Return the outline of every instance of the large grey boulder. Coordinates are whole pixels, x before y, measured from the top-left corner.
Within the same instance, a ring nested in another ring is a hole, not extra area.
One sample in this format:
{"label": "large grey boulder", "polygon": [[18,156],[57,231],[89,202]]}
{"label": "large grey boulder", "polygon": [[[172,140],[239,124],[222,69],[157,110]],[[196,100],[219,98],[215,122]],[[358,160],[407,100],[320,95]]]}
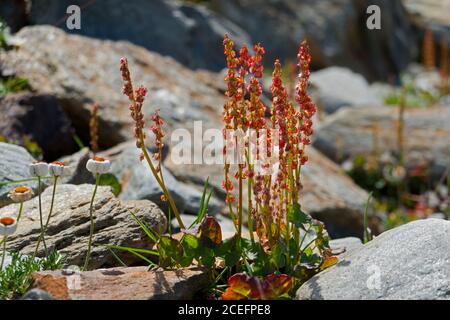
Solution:
{"label": "large grey boulder", "polygon": [[[198,6],[181,1],[169,0],[135,0],[126,2],[119,0],[108,0],[107,6],[101,1],[95,1],[86,6],[85,0],[33,0],[31,5],[30,18],[31,24],[45,24],[56,25],[69,32],[101,39],[118,40],[126,40],[152,51],[173,57],[181,63],[191,68],[200,68],[218,71],[225,66],[221,44],[224,34],[229,33],[241,44],[248,41],[244,31],[229,21],[215,14],[203,6]],[[70,5],[77,5],[81,7],[81,29],[72,31],[66,28],[65,18],[67,9]]]}
{"label": "large grey boulder", "polygon": [[[29,166],[35,159],[22,147],[10,144],[0,142],[0,182],[16,181],[30,178],[29,171]],[[8,192],[12,189],[13,185],[0,185],[0,207],[4,206],[12,202],[8,197]],[[37,183],[23,183],[21,184],[36,188],[37,187]]]}
{"label": "large grey boulder", "polygon": [[[165,232],[167,225],[166,218],[160,209],[153,203],[147,200],[135,201],[121,201],[114,196],[108,187],[99,187],[94,203],[95,213],[95,229],[94,244],[90,266],[92,268],[117,265],[117,262],[110,250],[102,245],[116,245],[130,247],[151,248],[152,244],[150,240],[132,217],[129,211],[134,212],[138,218],[145,222],[157,232]],[[66,184],[57,186],[57,190],[54,209],[46,237],[46,243],[49,250],[57,250],[66,256],[66,265],[82,265],[87,251],[90,225],[89,210],[94,185],[72,185]],[[17,232],[8,239],[8,251],[19,251],[24,254],[33,254],[40,234],[38,199],[34,198],[24,204],[24,214],[19,224]],[[52,188],[48,187],[42,194],[43,212],[44,220],[47,220],[52,192]],[[0,209],[0,217],[17,214],[19,205],[14,204]],[[125,263],[132,264],[140,261],[136,257],[118,252],[119,256]],[[42,242],[37,256],[41,256],[45,253]]]}
{"label": "large grey boulder", "polygon": [[[409,62],[414,61],[418,54],[418,45],[415,30],[400,0],[392,0],[388,1],[380,0],[325,0],[321,1],[311,0],[212,0],[212,9],[238,25],[248,32],[253,43],[262,42],[266,48],[268,59],[272,60],[278,58],[288,61],[295,61],[298,48],[301,41],[307,38],[311,45],[314,68],[322,68],[335,65],[348,67],[372,80],[378,79],[387,80],[390,75],[396,74],[407,66]],[[369,30],[366,25],[366,21],[370,15],[365,12],[370,5],[378,5],[381,11],[381,30]]]}
{"label": "large grey boulder", "polygon": [[[336,162],[341,162],[359,155],[369,156],[375,154],[381,155],[387,151],[393,153],[397,152],[398,148],[397,142],[398,108],[390,106],[382,106],[372,107],[357,107],[343,108],[322,122],[315,134],[313,143],[315,147]],[[404,122],[404,146],[406,163],[407,167],[424,166],[428,167],[430,176],[440,178],[450,164],[450,117],[450,108],[437,106],[428,108],[408,108],[405,113]]]}
{"label": "large grey boulder", "polygon": [[[4,75],[14,75],[27,78],[31,89],[40,94],[49,94],[55,96],[72,123],[78,135],[86,145],[89,140],[89,126],[90,112],[94,103],[99,103],[99,144],[101,149],[106,149],[133,137],[133,123],[128,110],[129,102],[122,92],[123,83],[119,69],[119,62],[121,57],[127,56],[135,85],[145,85],[150,90],[143,109],[146,119],[157,109],[161,109],[161,113],[170,127],[190,127],[195,119],[220,127],[220,114],[224,100],[223,92],[211,83],[211,77],[205,76],[206,70],[198,73],[190,70],[175,61],[126,42],[103,41],[76,35],[70,35],[59,29],[49,26],[24,27],[15,37],[21,44],[18,49],[4,52],[0,50],[0,72]],[[99,4],[101,11],[105,8],[100,2],[94,2]],[[108,4],[107,9],[115,6]],[[132,25],[138,25],[135,20]]]}
{"label": "large grey boulder", "polygon": [[347,68],[339,67],[330,67],[311,73],[311,84],[318,89],[317,96],[318,96],[317,103],[320,109],[321,110],[327,113],[332,113],[344,106],[358,106],[377,105],[382,102],[382,97],[376,97],[374,93],[371,89],[366,79],[361,75],[353,72]]}
{"label": "large grey boulder", "polygon": [[389,230],[365,245],[349,253],[336,265],[313,277],[300,287],[296,295],[296,299],[330,299],[334,300],[349,299],[361,300],[372,299],[406,299],[410,300],[435,299],[450,299],[450,222],[436,219],[428,219],[415,221],[397,228]]}

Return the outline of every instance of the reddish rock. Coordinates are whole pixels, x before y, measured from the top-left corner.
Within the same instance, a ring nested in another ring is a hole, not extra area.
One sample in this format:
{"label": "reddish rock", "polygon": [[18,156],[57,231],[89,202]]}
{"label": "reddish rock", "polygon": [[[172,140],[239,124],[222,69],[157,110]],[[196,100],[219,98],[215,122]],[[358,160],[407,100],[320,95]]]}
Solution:
{"label": "reddish rock", "polygon": [[148,271],[147,267],[130,267],[124,268],[102,269],[74,274],[63,270],[55,271],[38,272],[32,275],[34,282],[33,287],[46,291],[56,299],[61,300],[172,300],[192,299],[197,292],[208,285],[209,277],[206,271],[200,268],[194,268],[180,269],[171,271],[157,270]]}

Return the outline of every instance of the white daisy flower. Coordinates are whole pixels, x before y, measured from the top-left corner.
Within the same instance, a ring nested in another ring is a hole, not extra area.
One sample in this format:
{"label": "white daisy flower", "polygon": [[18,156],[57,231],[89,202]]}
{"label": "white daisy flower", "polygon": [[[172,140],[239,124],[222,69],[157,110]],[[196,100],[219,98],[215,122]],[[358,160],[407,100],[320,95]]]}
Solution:
{"label": "white daisy flower", "polygon": [[49,169],[48,164],[44,162],[34,162],[29,166],[30,172],[30,174],[35,177],[44,177],[48,175]]}
{"label": "white daisy flower", "polygon": [[5,236],[9,236],[15,233],[17,229],[17,222],[15,218],[11,217],[4,217],[0,218],[0,235]]}
{"label": "white daisy flower", "polygon": [[104,158],[100,157],[95,157],[92,159],[88,160],[86,167],[88,171],[89,171],[94,174],[104,174],[109,172],[111,165],[110,161]]}
{"label": "white daisy flower", "polygon": [[49,164],[49,174],[52,176],[65,176],[70,174],[70,168],[63,162],[56,161]]}
{"label": "white daisy flower", "polygon": [[27,201],[31,199],[34,195],[33,189],[27,186],[20,186],[11,190],[8,196],[10,199],[17,203],[22,203]]}

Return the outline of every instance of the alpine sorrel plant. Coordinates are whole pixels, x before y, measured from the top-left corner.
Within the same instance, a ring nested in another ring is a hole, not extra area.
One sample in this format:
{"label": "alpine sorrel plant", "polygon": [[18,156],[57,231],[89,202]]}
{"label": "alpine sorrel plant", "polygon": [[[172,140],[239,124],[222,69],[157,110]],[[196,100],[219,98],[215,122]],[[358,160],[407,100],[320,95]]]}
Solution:
{"label": "alpine sorrel plant", "polygon": [[[228,290],[222,291],[213,287],[214,294],[219,293],[223,299],[277,299],[289,297],[295,288],[314,274],[336,263],[328,244],[329,238],[323,224],[303,212],[299,203],[301,192],[301,168],[308,160],[305,150],[313,133],[313,117],[317,109],[307,92],[311,57],[306,42],[302,43],[298,55],[299,77],[295,92],[295,102],[291,102],[282,80],[282,67],[279,61],[275,61],[271,89],[273,97],[270,120],[265,118],[266,108],[262,101],[262,88],[260,83],[264,69],[261,63],[265,52],[261,44],[253,47],[253,56],[245,46],[237,54],[232,40],[226,35],[223,43],[228,70],[225,80],[227,84],[226,101],[223,112],[225,145],[224,150],[224,177],[223,186],[229,211],[236,228],[236,235],[223,241],[220,225],[214,218],[207,215],[208,203],[211,195],[206,184],[197,218],[187,229],[183,224],[177,209],[165,185],[161,167],[161,155],[164,133],[161,128],[164,122],[157,111],[152,117],[152,131],[156,137],[154,143],[158,151],[151,158],[145,146],[144,119],[142,107],[147,91],[143,86],[133,90],[127,59],[121,59],[121,69],[124,86],[123,92],[131,102],[130,111],[135,124],[136,146],[142,150],[141,160],[146,160],[153,175],[163,191],[163,200],[169,202],[170,210],[176,217],[182,230],[181,237],[162,235],[151,229],[131,212],[132,216],[155,245],[152,249],[110,246],[111,249],[124,250],[139,257],[151,265],[156,265],[147,255],[159,256],[158,266],[165,268],[176,268],[197,264],[210,268],[214,277],[213,286],[228,278]],[[244,134],[243,150],[238,150],[238,157],[241,161],[236,167],[229,156],[238,137],[233,136],[230,144],[229,137],[230,131]],[[245,203],[247,207],[247,224],[250,232],[248,240],[243,234]],[[250,140],[254,138],[265,150],[253,149]]]}
{"label": "alpine sorrel plant", "polygon": [[162,200],[167,201],[181,228],[185,228],[179,212],[165,184],[161,164],[160,166],[163,133],[162,134],[161,126],[163,123],[157,112],[152,118],[154,125],[151,130],[155,133],[156,139],[155,143],[160,151],[154,155],[154,160],[158,161],[158,165],[155,166],[147,150],[145,143],[146,136],[144,131],[145,123],[142,108],[148,90],[145,87],[141,86],[134,90],[129,69],[127,58],[122,58],[120,62],[120,69],[124,83],[123,89],[123,93],[127,96],[131,103],[129,108],[131,113],[131,116],[134,121],[135,125],[134,131],[136,140],[136,147],[142,150],[141,160],[146,160],[152,173],[163,192]]}
{"label": "alpine sorrel plant", "polygon": [[[308,160],[305,150],[313,133],[313,117],[317,110],[307,91],[310,73],[309,69],[311,58],[307,42],[302,42],[298,54],[299,77],[295,92],[295,100],[297,107],[289,99],[287,90],[282,81],[282,67],[279,61],[275,61],[271,89],[273,99],[270,121],[264,119],[265,108],[260,99],[262,89],[258,81],[263,71],[261,60],[265,50],[259,45],[254,47],[255,56],[251,56],[246,47],[241,48],[238,55],[231,40],[225,35],[224,48],[228,70],[225,80],[228,86],[226,94],[228,99],[224,106],[224,114],[225,130],[241,130],[250,134],[250,129],[256,131],[258,143],[267,147],[268,157],[272,154],[277,156],[276,163],[263,161],[261,165],[269,171],[254,171],[254,165],[265,156],[257,152],[256,159],[250,157],[249,145],[245,145],[246,151],[245,163],[239,163],[237,171],[234,175],[238,186],[238,196],[236,200],[233,192],[234,186],[230,164],[225,162],[224,168],[225,178],[223,184],[230,213],[236,223],[237,235],[227,243],[233,252],[238,252],[241,257],[233,261],[234,265],[227,265],[237,271],[245,271],[251,275],[266,276],[274,272],[283,273],[302,281],[312,274],[335,263],[337,259],[332,256],[328,243],[328,236],[322,224],[303,212],[299,203],[301,191],[301,168]],[[243,182],[246,178],[248,186],[248,222],[251,244],[242,238]],[[247,280],[242,276],[229,281],[229,288],[223,298],[240,298],[229,292],[243,292],[232,288],[236,286],[250,287],[252,283],[262,283],[261,281]],[[230,145],[226,143],[224,155],[229,151]],[[248,74],[251,74],[250,83],[246,83]],[[247,297],[254,297],[251,289]],[[254,242],[255,232],[259,242]],[[293,287],[288,285],[288,291]]]}

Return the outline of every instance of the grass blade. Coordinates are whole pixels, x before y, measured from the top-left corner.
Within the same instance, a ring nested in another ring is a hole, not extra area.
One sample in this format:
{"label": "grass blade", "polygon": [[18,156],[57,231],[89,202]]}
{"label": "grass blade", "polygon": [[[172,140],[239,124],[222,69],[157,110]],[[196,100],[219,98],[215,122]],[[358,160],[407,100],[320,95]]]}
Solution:
{"label": "grass blade", "polygon": [[134,220],[138,223],[140,227],[152,241],[156,243],[157,242],[159,237],[143,222],[130,210],[128,210],[129,212],[132,216]]}

